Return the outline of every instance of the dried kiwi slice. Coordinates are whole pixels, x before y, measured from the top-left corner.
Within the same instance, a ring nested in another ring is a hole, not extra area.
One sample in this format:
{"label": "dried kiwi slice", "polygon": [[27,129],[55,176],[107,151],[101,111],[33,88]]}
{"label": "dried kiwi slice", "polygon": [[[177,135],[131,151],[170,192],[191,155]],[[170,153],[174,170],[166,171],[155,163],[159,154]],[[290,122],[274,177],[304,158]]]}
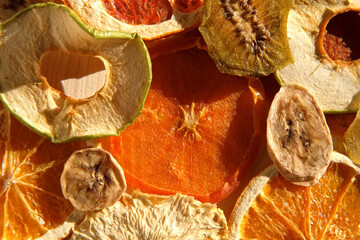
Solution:
{"label": "dried kiwi slice", "polygon": [[285,66],[293,60],[289,49],[287,37],[287,17],[290,9],[293,4],[293,0],[281,0],[277,1],[269,0],[207,0],[205,4],[202,21],[199,29],[203,36],[207,45],[210,56],[214,59],[220,71],[236,75],[267,75]]}

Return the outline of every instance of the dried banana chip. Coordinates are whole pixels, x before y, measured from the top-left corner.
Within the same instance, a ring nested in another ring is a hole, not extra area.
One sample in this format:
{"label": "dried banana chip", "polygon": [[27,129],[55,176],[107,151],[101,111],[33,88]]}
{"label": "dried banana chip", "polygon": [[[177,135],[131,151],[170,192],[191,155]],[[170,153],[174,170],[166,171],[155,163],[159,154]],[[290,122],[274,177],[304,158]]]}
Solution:
{"label": "dried banana chip", "polygon": [[73,206],[77,209],[83,211],[90,211],[99,210],[112,205],[119,200],[121,196],[126,190],[126,183],[123,170],[109,152],[99,148],[87,148],[75,152],[72,154],[65,164],[63,172],[60,179],[62,191],[65,198],[69,199]]}
{"label": "dried banana chip", "polygon": [[288,85],[282,87],[275,97],[271,105],[267,121],[267,144],[270,157],[274,162],[278,168],[279,172],[288,180],[300,185],[309,185],[316,184],[324,173],[330,162],[330,158],[333,148],[331,135],[323,113],[316,99],[305,88],[295,85]]}

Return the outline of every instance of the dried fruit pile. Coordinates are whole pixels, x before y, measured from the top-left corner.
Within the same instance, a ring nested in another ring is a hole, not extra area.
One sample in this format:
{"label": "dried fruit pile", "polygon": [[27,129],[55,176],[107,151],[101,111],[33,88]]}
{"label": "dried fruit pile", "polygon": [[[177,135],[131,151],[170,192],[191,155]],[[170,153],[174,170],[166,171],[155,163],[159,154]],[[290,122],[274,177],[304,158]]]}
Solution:
{"label": "dried fruit pile", "polygon": [[[360,139],[359,123],[360,113],[330,115],[323,112],[353,112],[359,109],[359,79],[357,47],[348,31],[335,26],[350,20],[355,22],[360,1],[226,0],[89,0],[64,0],[64,4],[42,3],[23,8],[37,1],[10,1],[0,6],[0,96],[0,152],[2,156],[0,182],[0,237],[5,239],[259,239],[356,239],[360,236],[358,216],[360,192],[359,185]],[[94,72],[103,70],[102,86],[85,98],[78,98],[54,87],[51,75],[64,76],[56,72],[57,62],[52,59],[60,56],[86,56],[87,62],[96,56],[98,60],[85,78],[92,79]]]}

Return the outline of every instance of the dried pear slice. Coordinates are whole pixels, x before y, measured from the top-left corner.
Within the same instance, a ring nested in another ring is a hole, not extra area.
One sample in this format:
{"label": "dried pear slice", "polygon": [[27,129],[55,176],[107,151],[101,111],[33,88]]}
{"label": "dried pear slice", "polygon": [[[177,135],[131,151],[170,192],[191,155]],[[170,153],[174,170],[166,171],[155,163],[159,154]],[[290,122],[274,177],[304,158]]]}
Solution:
{"label": "dried pear slice", "polygon": [[99,148],[88,148],[76,151],[75,151],[66,162],[60,179],[61,187],[64,197],[69,200],[75,208],[81,211],[92,211],[99,210],[112,205],[119,200],[121,196],[126,190],[126,183],[123,170],[111,154],[104,150]]}
{"label": "dried pear slice", "polygon": [[201,239],[217,239],[226,240],[228,231],[226,219],[222,210],[216,207],[216,205],[208,203],[202,203],[189,196],[178,194],[171,196],[164,196],[145,194],[135,191],[132,196],[127,197],[110,207],[97,212],[89,212],[84,220],[73,228],[73,233],[70,239],[116,239],[120,240],[135,239],[150,239],[154,240],[171,239],[180,239],[184,240]]}
{"label": "dried pear slice", "polygon": [[[40,134],[48,137],[54,142],[63,142],[75,139],[86,139],[110,135],[117,135],[138,116],[141,111],[151,80],[151,63],[147,49],[140,37],[136,34],[97,31],[81,22],[74,12],[63,5],[48,3],[30,6],[1,25],[0,32],[0,97],[14,115],[22,122]],[[71,53],[85,54],[99,57],[105,65],[106,73],[104,86],[91,97],[84,99],[73,99],[54,89],[49,85],[45,77],[40,74],[40,60],[47,52],[56,50]]]}
{"label": "dried pear slice", "polygon": [[[324,112],[355,112],[358,108],[359,102],[360,80],[360,60],[353,60],[349,61],[339,60],[333,60],[324,48],[324,38],[327,32],[326,27],[331,20],[338,15],[350,11],[354,11],[358,13],[360,8],[360,1],[339,0],[335,1],[321,0],[302,0],[295,3],[294,7],[290,10],[288,20],[288,33],[290,49],[294,58],[294,63],[287,66],[276,73],[280,85],[293,84],[301,85],[308,89],[318,100]],[[353,28],[360,27],[355,25]]]}
{"label": "dried pear slice", "polygon": [[288,85],[281,88],[275,96],[270,108],[267,121],[267,142],[268,152],[270,157],[278,168],[280,173],[289,181],[293,182],[300,185],[309,185],[316,184],[324,173],[330,162],[330,158],[332,150],[332,138],[323,113],[317,101],[306,89],[296,85]]}
{"label": "dried pear slice", "polygon": [[199,29],[203,36],[207,45],[210,56],[213,58],[220,71],[236,75],[267,75],[283,67],[292,62],[292,58],[287,39],[287,18],[290,8],[293,4],[293,0],[242,0],[238,1],[230,0],[209,0],[205,2],[202,22]]}

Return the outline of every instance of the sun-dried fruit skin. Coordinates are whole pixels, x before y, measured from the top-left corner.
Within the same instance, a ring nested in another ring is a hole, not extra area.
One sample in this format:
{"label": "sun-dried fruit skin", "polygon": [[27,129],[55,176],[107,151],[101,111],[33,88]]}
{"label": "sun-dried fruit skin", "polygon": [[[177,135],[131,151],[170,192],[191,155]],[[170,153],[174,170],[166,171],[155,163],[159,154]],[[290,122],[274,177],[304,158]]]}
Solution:
{"label": "sun-dried fruit skin", "polygon": [[123,171],[121,167],[111,155],[111,154],[100,148],[87,148],[85,149],[74,152],[66,162],[60,179],[62,192],[66,199],[69,199],[75,208],[82,211],[92,211],[99,210],[112,205],[119,200],[121,196],[126,190],[126,183]]}
{"label": "sun-dried fruit skin", "polygon": [[281,88],[274,98],[269,111],[267,122],[267,144],[270,157],[279,169],[279,172],[288,180],[303,185],[309,185],[317,183],[326,170],[329,163],[332,150],[332,140],[329,129],[322,111],[316,99],[305,89],[296,85],[286,85]]}
{"label": "sun-dried fruit skin", "polygon": [[267,0],[238,1],[226,0],[210,0],[205,2],[205,5],[202,22],[199,28],[207,44],[209,53],[215,61],[217,66],[222,72],[238,75],[267,75],[285,66],[293,60],[289,49],[287,37],[287,15],[294,1],[290,0],[281,0],[277,1]]}

